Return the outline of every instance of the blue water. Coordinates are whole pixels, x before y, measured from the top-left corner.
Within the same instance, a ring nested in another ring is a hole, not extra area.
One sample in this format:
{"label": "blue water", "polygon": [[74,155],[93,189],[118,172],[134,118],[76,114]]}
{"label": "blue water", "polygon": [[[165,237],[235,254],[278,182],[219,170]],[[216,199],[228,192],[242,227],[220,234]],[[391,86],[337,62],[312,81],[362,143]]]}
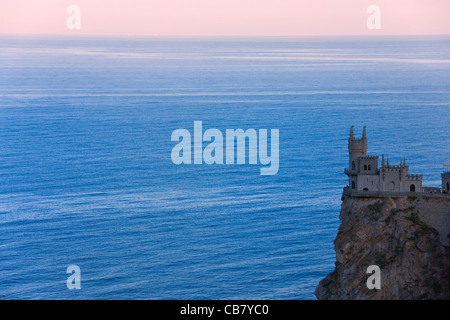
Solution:
{"label": "blue water", "polygon": [[[0,41],[0,299],[315,299],[314,290],[320,280],[334,269],[335,255],[333,241],[337,233],[342,187],[348,183],[342,169],[347,165],[347,142],[350,125],[355,125],[355,133],[360,136],[363,124],[367,126],[370,154],[386,154],[394,164],[405,156],[411,172],[424,174],[424,185],[439,186],[442,163],[450,157],[450,37],[298,38],[126,38],[1,36]],[[184,127],[192,132],[195,120],[202,120],[204,129],[280,129],[280,170],[275,176],[260,176],[260,165],[174,165],[169,157],[174,144],[170,139],[173,130]],[[66,269],[71,263],[81,267],[81,290],[68,290]]]}

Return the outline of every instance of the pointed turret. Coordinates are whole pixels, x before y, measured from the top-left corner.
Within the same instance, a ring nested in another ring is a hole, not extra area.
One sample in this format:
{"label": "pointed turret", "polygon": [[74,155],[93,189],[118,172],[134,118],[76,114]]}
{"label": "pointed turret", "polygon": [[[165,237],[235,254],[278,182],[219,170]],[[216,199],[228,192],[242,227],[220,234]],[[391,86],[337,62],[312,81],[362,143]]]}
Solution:
{"label": "pointed turret", "polygon": [[365,130],[365,128],[363,132],[363,137],[360,139],[356,139],[354,135],[354,126],[351,126],[350,131],[350,136],[348,141],[349,159],[349,169],[355,172],[359,172],[360,168],[359,169],[360,158],[367,156],[367,140]]}

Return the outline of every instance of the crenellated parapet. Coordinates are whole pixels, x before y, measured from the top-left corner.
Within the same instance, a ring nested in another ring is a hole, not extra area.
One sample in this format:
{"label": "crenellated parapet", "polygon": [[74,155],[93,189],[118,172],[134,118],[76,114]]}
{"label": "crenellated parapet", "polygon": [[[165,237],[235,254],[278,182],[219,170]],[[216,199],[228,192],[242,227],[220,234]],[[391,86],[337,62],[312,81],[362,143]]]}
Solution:
{"label": "crenellated parapet", "polygon": [[409,166],[391,165],[387,166],[382,167],[383,170],[387,172],[398,172],[403,171],[409,169]]}
{"label": "crenellated parapet", "polygon": [[421,180],[423,179],[423,175],[417,174],[409,174],[405,175],[405,178],[409,180]]}

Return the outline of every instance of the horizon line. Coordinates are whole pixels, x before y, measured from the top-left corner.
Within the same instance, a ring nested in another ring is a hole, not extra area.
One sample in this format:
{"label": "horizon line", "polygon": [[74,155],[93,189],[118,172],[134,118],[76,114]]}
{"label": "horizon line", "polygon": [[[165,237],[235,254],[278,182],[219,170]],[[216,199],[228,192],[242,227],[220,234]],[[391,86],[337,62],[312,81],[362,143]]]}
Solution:
{"label": "horizon line", "polygon": [[135,34],[101,34],[67,33],[0,33],[0,36],[73,36],[80,37],[78,36],[95,37],[119,37],[142,38],[146,37],[149,38],[309,38],[313,37],[320,38],[326,38],[333,37],[337,38],[342,37],[363,37],[367,38],[376,37],[378,38],[383,37],[406,37],[429,36],[450,36],[450,33],[416,34],[332,34],[326,35],[322,34],[312,35],[163,35],[141,34],[143,35]]}

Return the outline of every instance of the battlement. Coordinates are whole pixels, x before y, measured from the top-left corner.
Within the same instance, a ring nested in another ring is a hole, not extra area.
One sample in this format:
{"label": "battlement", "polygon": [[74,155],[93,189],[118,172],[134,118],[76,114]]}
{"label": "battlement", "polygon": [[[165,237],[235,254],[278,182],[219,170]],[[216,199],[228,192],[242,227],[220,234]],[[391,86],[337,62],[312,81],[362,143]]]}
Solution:
{"label": "battlement", "polygon": [[359,158],[362,160],[378,160],[379,158],[379,156],[377,155],[371,156],[373,155],[368,155],[370,156],[364,156]]}
{"label": "battlement", "polygon": [[406,168],[406,166],[394,165],[391,165],[387,166],[383,166],[382,168],[386,171],[397,171],[395,172],[402,170]]}
{"label": "battlement", "polygon": [[423,179],[423,175],[415,174],[407,174],[405,177],[409,180],[421,180]]}

